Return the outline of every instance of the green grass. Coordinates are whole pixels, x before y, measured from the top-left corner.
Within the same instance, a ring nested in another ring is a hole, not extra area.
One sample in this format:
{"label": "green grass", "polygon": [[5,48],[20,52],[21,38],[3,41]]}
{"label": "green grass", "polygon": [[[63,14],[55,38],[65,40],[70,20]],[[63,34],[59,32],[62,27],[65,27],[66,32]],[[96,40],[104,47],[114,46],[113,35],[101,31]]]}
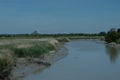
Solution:
{"label": "green grass", "polygon": [[[2,49],[6,48],[13,52],[16,57],[25,57],[29,56],[34,57],[41,56],[41,55],[49,52],[50,51],[55,49],[54,46],[48,43],[41,43],[43,44],[40,43],[38,44],[34,44],[33,46],[24,48],[18,48],[14,46],[8,45],[10,46],[6,45],[8,46],[4,46],[0,49]],[[5,54],[4,53],[4,52],[1,51],[1,53]]]}
{"label": "green grass", "polygon": [[[44,54],[49,52],[50,51],[55,49],[54,45],[51,44],[47,41],[32,41],[28,40],[26,41],[22,40],[24,41],[15,41],[17,42],[13,41],[12,43],[3,45],[0,45],[0,53],[4,53],[2,54],[7,53],[4,51],[8,50],[14,53],[14,56],[19,57],[25,57],[29,56],[34,57],[38,57]],[[22,47],[19,46],[23,45],[22,46]]]}
{"label": "green grass", "polygon": [[[9,75],[9,72],[12,68],[16,61],[15,59],[23,57],[22,58],[30,57],[34,58],[37,57],[41,57],[39,56],[46,54],[44,53],[48,53],[48,52],[56,49],[54,44],[50,43],[50,41],[49,40],[45,41],[44,40],[42,41],[38,39],[30,39],[32,40],[28,39],[11,39],[7,40],[9,39],[3,39],[5,40],[0,40],[0,78],[2,74],[2,76],[6,75],[6,78],[8,74]],[[8,73],[6,73],[7,71]]]}
{"label": "green grass", "polygon": [[11,53],[7,53],[3,54],[0,54],[0,72],[3,72],[4,70],[9,68],[13,66],[14,63],[14,59]]}
{"label": "green grass", "polygon": [[[55,46],[51,44],[51,43],[47,41],[31,40],[0,40],[0,43],[3,43],[1,44],[0,45],[0,72],[13,64],[13,60],[16,58],[23,57],[29,57],[27,56],[32,57],[39,57],[44,54],[49,52],[50,51],[54,50],[55,48]],[[12,55],[8,53],[12,53],[14,55]]]}
{"label": "green grass", "polygon": [[47,53],[52,50],[54,50],[54,46],[49,43],[45,42],[41,43],[37,43],[39,44],[34,43],[33,46],[25,48],[15,48],[17,47],[12,48],[12,50],[17,57],[27,57],[28,56],[33,57],[37,57],[42,55],[43,54]]}
{"label": "green grass", "polygon": [[3,69],[4,70],[7,66],[7,59],[0,59],[0,71],[1,73]]}
{"label": "green grass", "polygon": [[[12,61],[13,63],[13,61],[15,58],[24,57],[22,58],[27,57],[40,57],[41,55],[45,55],[44,54],[49,52],[50,51],[55,50],[55,46],[48,41],[39,41],[39,39],[37,40],[21,39],[20,40],[18,39],[5,40],[7,39],[3,40],[0,40],[0,71],[9,66],[10,66],[10,64],[11,62],[8,61]],[[8,55],[8,53],[12,53],[14,55]],[[9,56],[12,56],[12,59],[10,59],[11,57]]]}
{"label": "green grass", "polygon": [[45,55],[44,54],[49,52],[50,51],[55,49],[54,45],[52,44],[48,41],[31,40],[12,40],[14,41],[10,40],[5,40],[7,41],[3,40],[4,41],[0,40],[0,77],[3,76],[1,77],[6,77],[10,74],[9,73],[11,70],[16,61],[15,59],[23,57],[22,58],[30,57],[34,58],[35,57],[40,57],[41,55]]}

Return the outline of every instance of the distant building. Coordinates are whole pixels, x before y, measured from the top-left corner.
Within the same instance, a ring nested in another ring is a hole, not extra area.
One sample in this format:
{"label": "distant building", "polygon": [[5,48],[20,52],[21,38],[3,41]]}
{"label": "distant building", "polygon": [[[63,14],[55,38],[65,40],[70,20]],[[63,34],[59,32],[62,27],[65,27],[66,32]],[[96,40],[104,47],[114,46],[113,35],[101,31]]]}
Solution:
{"label": "distant building", "polygon": [[32,35],[38,35],[39,34],[35,29],[35,31],[30,34]]}

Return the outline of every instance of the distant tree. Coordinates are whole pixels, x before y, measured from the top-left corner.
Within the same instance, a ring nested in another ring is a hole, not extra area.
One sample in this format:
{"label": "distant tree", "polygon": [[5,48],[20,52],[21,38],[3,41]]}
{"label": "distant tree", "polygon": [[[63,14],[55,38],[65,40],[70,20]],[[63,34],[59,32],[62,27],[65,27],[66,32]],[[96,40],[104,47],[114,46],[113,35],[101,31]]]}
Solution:
{"label": "distant tree", "polygon": [[111,28],[113,29],[110,29],[106,35],[105,40],[106,42],[110,43],[111,42],[115,42],[116,41],[118,37],[117,38],[117,33],[115,28]]}
{"label": "distant tree", "polygon": [[106,32],[101,32],[97,35],[101,36],[105,36],[106,34]]}
{"label": "distant tree", "polygon": [[116,32],[120,33],[120,28],[116,30],[118,31]]}
{"label": "distant tree", "polygon": [[117,31],[117,38],[120,39],[120,28],[118,28]]}

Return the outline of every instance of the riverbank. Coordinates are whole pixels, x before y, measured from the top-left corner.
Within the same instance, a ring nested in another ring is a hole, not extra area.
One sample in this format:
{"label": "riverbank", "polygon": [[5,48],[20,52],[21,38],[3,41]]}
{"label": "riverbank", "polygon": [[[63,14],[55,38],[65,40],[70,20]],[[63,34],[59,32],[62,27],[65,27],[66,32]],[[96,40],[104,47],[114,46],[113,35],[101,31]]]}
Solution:
{"label": "riverbank", "polygon": [[[114,80],[114,79],[116,80],[120,79],[119,73],[120,61],[120,51],[112,48],[106,47],[105,43],[98,40],[91,40],[82,39],[78,40],[72,40],[67,43],[64,44],[68,51],[68,53],[67,57],[56,62],[51,66],[41,69],[39,69],[35,71],[33,70],[33,73],[27,74],[20,79],[22,80],[79,80],[77,79],[86,80]],[[34,67],[32,66],[32,69],[36,67]],[[30,67],[29,69],[31,69]],[[25,68],[24,70],[26,70]],[[29,73],[29,70],[28,71]]]}
{"label": "riverbank", "polygon": [[[38,65],[49,66],[52,64],[48,62],[47,62],[45,58],[48,54],[48,53],[51,54],[55,52],[58,48],[58,44],[59,44],[57,40],[53,39],[11,39],[7,40],[7,39],[2,40],[4,39],[0,40],[0,80],[13,80],[15,77],[14,73],[13,75],[15,69],[19,69],[18,70],[23,67],[33,65]],[[10,72],[12,71],[13,73]],[[23,72],[22,74],[24,74]],[[12,73],[12,77],[11,75]]]}
{"label": "riverbank", "polygon": [[105,44],[110,47],[116,48],[120,48],[120,44],[113,42]]}
{"label": "riverbank", "polygon": [[[52,65],[57,61],[65,57],[66,55],[67,57],[67,50],[62,43],[60,46],[59,44],[59,47],[57,51],[53,51],[48,54],[44,55],[44,58],[38,58],[40,59],[36,58],[33,58],[35,59],[31,62],[26,62],[25,64],[21,63],[17,65],[17,68],[16,66],[12,72],[12,75],[14,75],[14,80],[20,80],[25,79],[23,78],[32,74],[40,73],[41,72]],[[41,63],[41,62],[50,63],[50,65],[48,64]],[[22,60],[24,60],[23,58]],[[37,60],[37,64],[36,62]],[[40,61],[40,65],[39,63]]]}
{"label": "riverbank", "polygon": [[[64,46],[59,44],[59,42],[62,43],[67,42],[72,39],[66,38],[60,38],[56,39],[51,38],[47,39],[4,39],[0,40],[0,53],[9,53],[13,62],[10,67],[10,70],[6,71],[9,72],[6,79],[0,79],[3,80],[22,80],[22,78],[32,73],[40,72],[48,67],[52,66],[50,65],[52,64],[56,61],[66,56],[67,55],[65,51],[67,51],[65,47]],[[98,41],[98,39],[94,39],[97,41]],[[11,61],[7,59],[9,58],[5,58],[9,61]],[[9,63],[10,62],[6,63],[9,64]],[[8,69],[5,67],[4,67],[4,68]]]}

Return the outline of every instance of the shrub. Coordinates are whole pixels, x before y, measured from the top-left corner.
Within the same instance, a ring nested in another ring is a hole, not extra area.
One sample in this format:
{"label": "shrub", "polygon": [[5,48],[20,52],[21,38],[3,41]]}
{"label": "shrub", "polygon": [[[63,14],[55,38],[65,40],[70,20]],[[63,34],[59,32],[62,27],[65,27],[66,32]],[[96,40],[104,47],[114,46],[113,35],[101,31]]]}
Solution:
{"label": "shrub", "polygon": [[105,41],[109,43],[112,42],[116,42],[117,38],[118,38],[116,30],[113,28],[109,30],[105,38]]}

